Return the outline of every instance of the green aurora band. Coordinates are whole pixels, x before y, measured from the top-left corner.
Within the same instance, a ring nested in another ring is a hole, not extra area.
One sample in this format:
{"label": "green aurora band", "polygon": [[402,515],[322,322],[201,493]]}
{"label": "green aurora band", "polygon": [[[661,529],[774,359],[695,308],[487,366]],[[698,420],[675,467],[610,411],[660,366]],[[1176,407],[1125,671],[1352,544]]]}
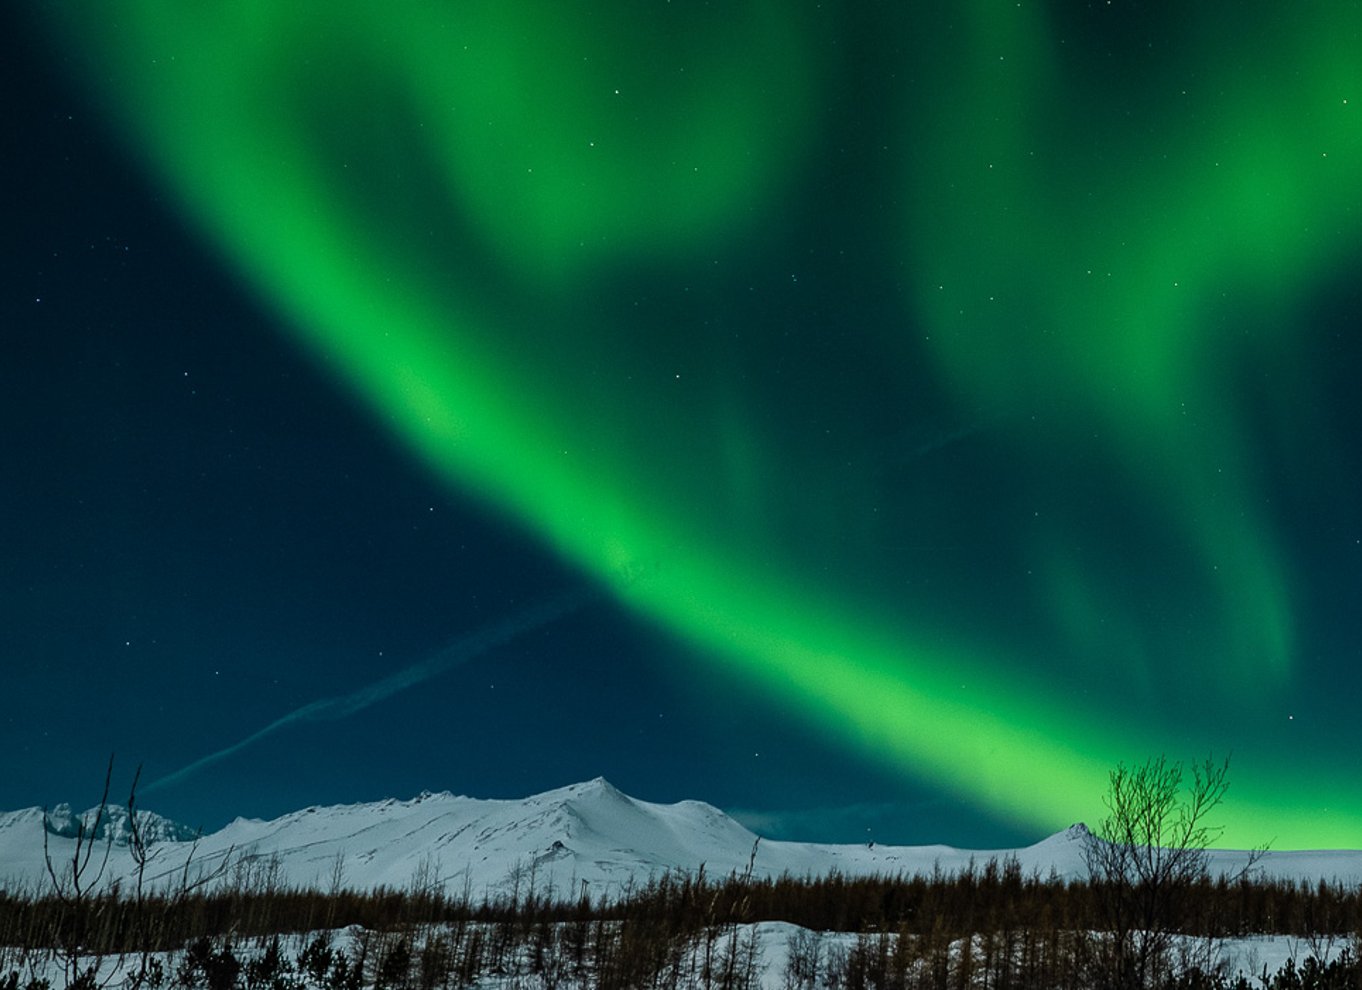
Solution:
{"label": "green aurora band", "polygon": [[[1224,3],[1180,8],[1155,61],[1102,63],[1043,4],[964,1],[946,11],[863,14],[764,0],[696,10],[685,4],[499,2],[309,5],[127,0],[116,7],[56,3],[42,6],[138,153],[168,182],[186,211],[296,330],[441,477],[512,516],[627,603],[854,748],[1018,822],[1050,829],[1096,813],[1107,770],[1119,761],[1235,748],[1225,843],[1285,847],[1357,845],[1362,799],[1343,754],[1306,763],[1245,725],[1279,715],[1271,702],[1297,676],[1292,568],[1266,504],[1251,426],[1234,389],[1246,367],[1291,374],[1295,309],[1356,255],[1362,228],[1362,11],[1354,5],[1283,5],[1252,16]],[[858,132],[833,109],[871,99],[856,176],[876,186],[853,221],[865,281],[893,305],[849,331],[808,301],[808,326],[797,325],[801,271],[775,276],[758,259],[813,206],[815,178]],[[1008,533],[989,576],[986,532],[954,558],[951,502],[982,478],[991,490],[990,533]],[[784,318],[738,298],[782,292]],[[900,439],[926,409],[939,426],[911,442]],[[1102,481],[1092,492],[1056,479],[1076,471]],[[879,75],[847,100],[859,64]]]}

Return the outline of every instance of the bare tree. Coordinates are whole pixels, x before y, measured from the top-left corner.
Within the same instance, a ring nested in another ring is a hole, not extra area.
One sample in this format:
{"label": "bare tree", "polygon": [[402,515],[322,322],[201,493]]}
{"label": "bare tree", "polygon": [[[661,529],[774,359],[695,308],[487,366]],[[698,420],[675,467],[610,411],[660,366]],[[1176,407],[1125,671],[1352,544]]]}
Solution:
{"label": "bare tree", "polygon": [[[196,831],[187,852],[177,882],[171,883],[156,891],[153,899],[148,899],[147,880],[148,870],[162,850],[152,849],[153,837],[147,833],[151,817],[137,809],[137,787],[143,770],[140,764],[135,773],[126,804],[129,854],[133,864],[132,881],[132,933],[136,956],[124,981],[124,990],[139,990],[147,986],[159,986],[164,976],[164,967],[153,950],[162,946],[172,918],[183,906],[190,895],[216,882],[226,874],[234,849],[229,848],[215,868],[198,866],[191,872],[201,835]],[[151,910],[153,901],[159,906],[155,913]]]}
{"label": "bare tree", "polygon": [[42,820],[44,860],[52,891],[62,909],[56,916],[53,939],[67,988],[90,988],[95,987],[102,954],[88,944],[95,907],[111,852],[112,836],[106,832],[97,866],[91,871],[102,827],[106,821],[114,761],[111,755],[106,771],[101,799],[93,814],[79,815],[74,818],[74,841],[70,860],[60,864],[53,857],[48,836],[59,827],[45,807]]}
{"label": "bare tree", "polygon": [[[1103,800],[1108,812],[1096,833],[1088,833],[1084,853],[1098,913],[1106,928],[1094,945],[1095,982],[1107,990],[1140,990],[1154,985],[1167,977],[1179,924],[1177,912],[1187,891],[1210,878],[1208,847],[1218,839],[1223,829],[1209,823],[1209,816],[1221,804],[1228,788],[1229,760],[1207,759],[1190,767],[1190,780],[1184,766],[1159,757],[1132,768],[1121,764],[1109,774],[1109,788]],[[1254,852],[1234,880],[1252,870],[1262,850]]]}
{"label": "bare tree", "polygon": [[[199,838],[195,835],[178,876],[155,891],[148,891],[148,871],[160,850],[151,848],[157,837],[148,832],[152,817],[136,808],[136,794],[142,767],[137,767],[126,803],[126,824],[118,823],[118,807],[108,802],[115,760],[110,757],[98,806],[83,815],[57,817],[43,809],[43,856],[53,896],[58,906],[50,938],[68,990],[102,990],[119,977],[126,990],[137,990],[160,983],[165,973],[153,950],[165,942],[171,919],[192,894],[224,876],[235,848],[228,849],[216,868],[208,869],[195,861]],[[115,832],[121,824],[127,831],[116,842],[126,842],[131,872],[122,867],[109,877]],[[55,833],[74,840],[69,859],[56,856],[49,837]],[[116,950],[111,950],[110,937],[121,929],[124,936]],[[135,956],[128,960],[129,943]]]}

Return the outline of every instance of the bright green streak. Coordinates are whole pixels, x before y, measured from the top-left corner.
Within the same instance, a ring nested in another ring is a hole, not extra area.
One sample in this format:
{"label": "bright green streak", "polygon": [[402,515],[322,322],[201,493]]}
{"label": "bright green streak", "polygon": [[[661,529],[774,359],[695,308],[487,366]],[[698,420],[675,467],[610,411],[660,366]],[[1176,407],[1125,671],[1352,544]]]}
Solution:
{"label": "bright green streak", "polygon": [[[839,594],[837,581],[808,565],[819,546],[875,547],[876,531],[858,541],[829,520],[843,495],[815,464],[779,446],[740,383],[722,369],[672,374],[687,352],[663,338],[652,352],[636,343],[654,328],[583,310],[584,286],[644,269],[686,265],[698,281],[741,263],[744,240],[794,204],[800,167],[821,154],[823,92],[834,74],[822,24],[772,0],[708,15],[623,4],[589,15],[556,2],[350,5],[315,18],[274,2],[197,3],[139,0],[106,18],[63,25],[91,59],[91,83],[112,98],[140,148],[239,267],[437,472],[516,517],[626,600],[851,743],[1020,821],[1051,828],[1094,816],[1108,767],[1169,749],[1167,733],[1051,691],[1005,643],[916,621],[891,599]],[[1168,108],[1176,139],[1131,170],[1120,130],[1097,135],[1111,169],[1093,169],[1091,120],[1068,117],[1057,99],[1069,84],[1034,10],[966,3],[949,34],[899,24],[915,72],[951,99],[891,94],[916,150],[904,173],[902,236],[909,310],[921,316],[941,375],[964,401],[985,400],[1021,417],[1042,398],[1069,408],[1074,439],[1096,430],[1166,527],[1186,537],[1190,566],[1213,592],[1215,614],[1195,636],[1209,663],[1198,689],[1228,673],[1268,686],[1290,675],[1291,605],[1281,562],[1253,487],[1251,455],[1214,372],[1235,341],[1217,314],[1224,294],[1287,310],[1295,289],[1357,237],[1338,215],[1355,204],[1362,157],[1356,53],[1338,26],[1294,15],[1272,44],[1308,72],[1267,72],[1249,88],[1230,86],[1240,52],[1206,68],[1202,92]],[[1356,845],[1362,798],[1262,754],[1237,754],[1229,844]],[[1139,651],[1113,656],[1109,617],[1139,631],[1119,592],[1065,543],[1063,521],[1034,547],[1053,622],[1093,665],[1088,678],[1122,691],[1124,671],[1157,663]],[[769,508],[798,471],[802,493],[778,519]],[[908,344],[887,333],[883,344],[913,361]],[[790,527],[814,549],[788,550]]]}

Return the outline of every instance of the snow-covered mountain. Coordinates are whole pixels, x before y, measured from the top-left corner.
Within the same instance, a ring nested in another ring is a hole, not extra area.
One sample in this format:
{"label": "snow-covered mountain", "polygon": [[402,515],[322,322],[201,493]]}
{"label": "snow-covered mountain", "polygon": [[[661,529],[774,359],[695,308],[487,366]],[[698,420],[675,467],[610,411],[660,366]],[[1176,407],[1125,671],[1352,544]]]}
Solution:
{"label": "snow-covered mountain", "polygon": [[[223,869],[226,882],[298,887],[372,889],[438,885],[455,894],[466,890],[475,898],[519,889],[578,894],[584,885],[594,898],[672,870],[697,871],[702,865],[711,877],[752,869],[755,876],[822,875],[834,870],[850,876],[950,872],[994,858],[1016,857],[1023,871],[1070,878],[1083,877],[1084,828],[1076,826],[1023,849],[979,851],[940,846],[835,845],[763,840],[717,808],[699,801],[659,804],[632,799],[600,778],[519,800],[481,800],[444,793],[358,805],[308,808],[270,821],[239,819],[217,832],[194,839],[190,831],[161,818],[149,818],[147,884],[160,887],[190,878]],[[39,808],[0,814],[0,890],[43,890],[50,884],[44,859],[44,816]],[[1267,875],[1362,882],[1362,852],[1283,852],[1267,854],[1258,866]],[[89,876],[109,851],[103,881],[127,880],[134,873],[125,812],[119,809],[104,819]],[[76,844],[77,818],[61,807],[47,817],[47,848],[53,862],[68,869]],[[1215,869],[1236,870],[1247,854],[1218,850],[1214,855]]]}

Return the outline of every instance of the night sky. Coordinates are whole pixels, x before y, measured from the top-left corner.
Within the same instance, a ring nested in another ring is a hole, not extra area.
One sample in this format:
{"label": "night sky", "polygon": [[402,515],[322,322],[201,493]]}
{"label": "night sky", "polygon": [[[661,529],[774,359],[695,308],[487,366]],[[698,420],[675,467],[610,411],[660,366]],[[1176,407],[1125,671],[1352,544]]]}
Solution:
{"label": "night sky", "polygon": [[947,5],[625,0],[309,5],[128,0],[117,5],[32,3],[2,15],[4,93],[0,521],[0,807],[94,802],[110,752],[123,788],[142,764],[141,804],[193,825],[430,790],[510,798],[598,775],[645,800],[705,799],[773,837],[1009,846],[1098,815],[1107,769],[1122,761],[1232,756],[1225,841],[1278,848],[1361,845],[1362,473],[1362,5],[967,0]]}

